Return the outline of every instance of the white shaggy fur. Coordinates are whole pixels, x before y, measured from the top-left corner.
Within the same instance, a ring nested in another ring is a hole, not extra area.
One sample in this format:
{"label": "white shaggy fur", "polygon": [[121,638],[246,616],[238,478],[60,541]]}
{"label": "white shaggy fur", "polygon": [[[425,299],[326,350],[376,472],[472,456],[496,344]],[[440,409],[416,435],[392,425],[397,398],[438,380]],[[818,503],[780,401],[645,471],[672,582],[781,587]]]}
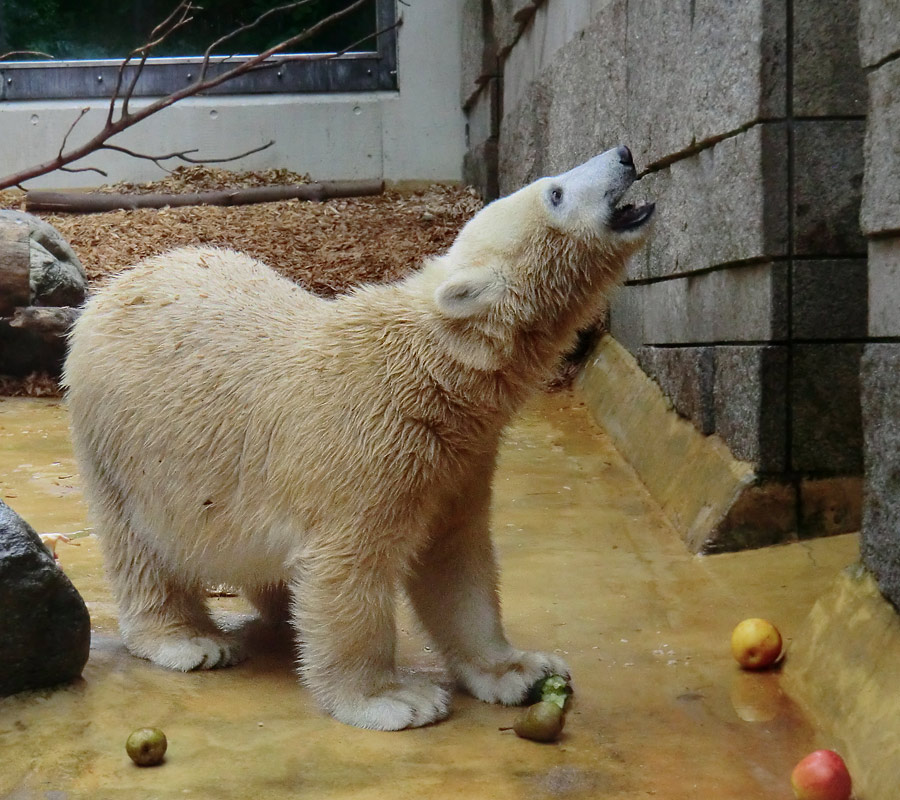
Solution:
{"label": "white shaggy fur", "polygon": [[450,250],[401,283],[363,287],[331,301],[315,297],[246,255],[210,248],[186,248],[144,262],[113,280],[89,302],[74,330],[65,372],[75,448],[119,609],[123,639],[134,654],[178,670],[224,666],[241,658],[236,641],[214,624],[205,605],[206,584],[238,585],[265,616],[275,619],[289,615],[300,647],[300,673],[322,706],[339,720],[362,727],[390,730],[431,723],[449,714],[449,692],[434,682],[399,672],[395,665],[394,593],[402,587],[460,686],[486,702],[519,703],[535,679],[568,670],[557,656],[515,650],[504,637],[500,618],[496,562],[488,530],[491,484],[499,438],[511,415],[573,342],[577,328],[588,321],[645,233],[608,227],[611,211],[635,175],[617,149],[560,176],[543,179],[485,208],[465,227]]}

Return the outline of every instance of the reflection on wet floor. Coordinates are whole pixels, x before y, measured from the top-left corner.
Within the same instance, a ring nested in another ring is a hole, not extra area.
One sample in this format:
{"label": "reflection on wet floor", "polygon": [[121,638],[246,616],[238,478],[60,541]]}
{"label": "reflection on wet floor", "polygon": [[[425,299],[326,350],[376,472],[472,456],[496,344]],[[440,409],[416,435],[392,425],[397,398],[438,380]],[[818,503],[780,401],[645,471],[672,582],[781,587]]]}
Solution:
{"label": "reflection on wet floor", "polygon": [[[59,547],[60,563],[87,601],[93,624],[92,652],[82,680],[73,686],[0,699],[0,797],[21,798],[391,798],[625,798],[790,800],[789,774],[793,764],[815,746],[824,746],[781,690],[779,672],[743,673],[733,663],[728,644],[732,626],[747,616],[769,617],[790,641],[814,601],[857,555],[856,536],[843,536],[740,554],[703,558],[689,555],[635,476],[572,395],[559,394],[540,397],[508,433],[497,478],[494,525],[503,571],[504,613],[511,639],[520,646],[557,650],[572,666],[577,696],[560,743],[542,746],[498,729],[510,725],[517,712],[457,695],[451,718],[433,727],[398,733],[375,733],[348,728],[320,714],[293,675],[291,644],[276,632],[261,629],[251,633],[251,657],[240,666],[213,672],[174,674],[130,656],[121,644],[95,538]],[[88,527],[66,431],[65,408],[56,400],[0,399],[0,496],[41,532],[75,532]],[[143,725],[161,726],[170,738],[164,765],[143,770],[132,765],[123,748],[128,732]],[[408,617],[401,620],[401,657],[405,663],[434,670],[438,663]],[[241,598],[215,598],[215,607],[241,611]]]}

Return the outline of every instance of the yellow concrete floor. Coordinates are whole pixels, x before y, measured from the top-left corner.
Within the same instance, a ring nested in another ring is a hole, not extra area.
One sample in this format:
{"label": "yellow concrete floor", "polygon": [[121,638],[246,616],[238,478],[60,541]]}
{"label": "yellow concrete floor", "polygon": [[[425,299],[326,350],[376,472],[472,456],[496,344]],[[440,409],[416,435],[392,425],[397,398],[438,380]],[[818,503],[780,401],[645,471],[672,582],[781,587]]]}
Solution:
{"label": "yellow concrete floor", "polygon": [[[517,712],[457,695],[451,718],[433,727],[396,733],[367,732],[342,725],[320,714],[293,675],[290,645],[268,632],[257,632],[249,661],[227,670],[186,674],[171,673],[128,655],[120,641],[95,539],[82,539],[80,547],[60,545],[61,564],[87,601],[93,620],[93,649],[82,680],[72,686],[0,699],[0,798],[317,798],[472,798],[490,800],[513,798],[664,798],[668,800],[790,800],[789,776],[793,764],[815,746],[828,746],[780,689],[780,672],[744,674],[731,659],[728,643],[732,627],[745,616],[771,617],[790,641],[817,597],[858,554],[856,536],[845,536],[746,553],[702,558],[690,555],[627,465],[571,394],[539,398],[508,433],[498,473],[494,523],[502,564],[505,619],[512,640],[522,646],[555,650],[569,659],[577,693],[562,740],[552,745],[535,744],[498,729],[511,723]],[[87,527],[66,430],[65,410],[58,401],[0,399],[0,495],[40,532],[73,532]],[[129,731],[144,724],[162,727],[170,738],[164,765],[141,769],[130,764],[123,746]],[[434,669],[434,657],[408,621],[401,621],[403,660]],[[234,609],[238,599],[215,600],[216,604]]]}

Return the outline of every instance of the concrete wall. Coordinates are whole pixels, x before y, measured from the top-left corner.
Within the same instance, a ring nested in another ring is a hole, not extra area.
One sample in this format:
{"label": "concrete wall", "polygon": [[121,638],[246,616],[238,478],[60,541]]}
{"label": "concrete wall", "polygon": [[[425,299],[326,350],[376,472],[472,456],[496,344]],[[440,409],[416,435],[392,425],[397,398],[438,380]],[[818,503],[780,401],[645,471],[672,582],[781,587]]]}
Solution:
{"label": "concrete wall", "polygon": [[862,545],[863,560],[876,576],[881,589],[894,604],[900,608],[900,5],[889,0],[860,0],[859,50],[869,84],[869,108],[865,142],[865,167],[862,198],[861,224],[868,241],[869,342],[864,346],[861,377],[866,477]]}
{"label": "concrete wall", "polygon": [[[858,0],[649,0],[639,3],[629,0],[465,0],[462,101],[470,119],[466,176],[490,192],[492,178],[502,194],[539,176],[563,170],[622,140],[632,148],[639,169],[646,173],[635,196],[647,195],[659,203],[652,244],[633,263],[611,310],[611,329],[678,409],[703,432],[721,436],[737,458],[753,463],[761,483],[773,483],[779,497],[791,497],[792,529],[804,536],[859,527],[862,446],[859,369],[866,332],[868,294],[865,239],[859,226],[867,89],[856,46]],[[485,160],[496,152],[496,177]]]}
{"label": "concrete wall", "polygon": [[[459,181],[464,148],[464,119],[458,103],[461,57],[458,47],[445,45],[460,39],[460,4],[429,0],[418,1],[397,7],[405,22],[398,32],[398,91],[366,94],[256,95],[187,99],[120,135],[115,142],[146,153],[163,153],[197,147],[203,157],[220,157],[242,152],[274,139],[276,144],[267,150],[228,165],[235,169],[287,168],[320,179],[384,178],[389,181]],[[66,131],[83,107],[92,108],[69,139],[72,144],[88,139],[101,126],[107,112],[105,103],[75,99],[61,101],[9,102],[0,104],[0,176],[54,157]],[[109,172],[109,181],[157,179],[163,174],[154,164],[114,153],[94,154],[75,166],[95,166]],[[28,187],[81,187],[107,180],[91,172],[73,174],[58,172],[29,182]]]}

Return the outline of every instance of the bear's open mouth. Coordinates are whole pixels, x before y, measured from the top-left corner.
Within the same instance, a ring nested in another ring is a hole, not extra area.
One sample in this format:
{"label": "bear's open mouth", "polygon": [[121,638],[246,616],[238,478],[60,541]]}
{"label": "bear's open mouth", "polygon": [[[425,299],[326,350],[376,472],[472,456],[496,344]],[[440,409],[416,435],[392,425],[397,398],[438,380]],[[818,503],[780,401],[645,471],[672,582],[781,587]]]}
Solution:
{"label": "bear's open mouth", "polygon": [[649,203],[637,206],[629,203],[613,209],[608,225],[611,229],[618,231],[622,231],[634,229],[639,227],[645,223],[652,217],[655,207],[655,203]]}

